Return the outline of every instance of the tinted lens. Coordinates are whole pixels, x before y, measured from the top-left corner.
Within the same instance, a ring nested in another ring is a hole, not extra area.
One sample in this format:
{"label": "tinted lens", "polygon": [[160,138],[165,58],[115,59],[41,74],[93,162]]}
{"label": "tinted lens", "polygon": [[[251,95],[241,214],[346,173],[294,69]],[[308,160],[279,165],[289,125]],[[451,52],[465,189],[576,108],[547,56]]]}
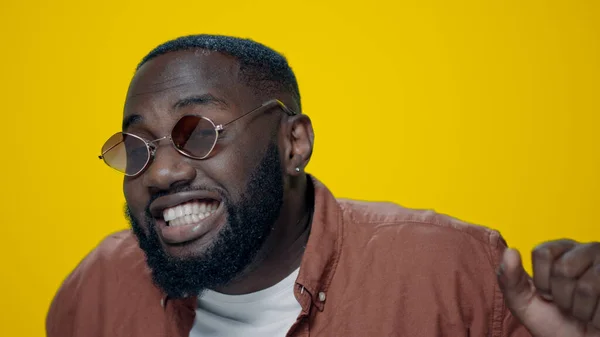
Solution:
{"label": "tinted lens", "polygon": [[201,159],[206,157],[213,148],[216,143],[218,134],[213,123],[209,120],[205,118],[196,116],[183,116],[178,122],[173,129],[171,137],[176,147],[181,151],[192,157]]}
{"label": "tinted lens", "polygon": [[109,138],[102,149],[103,158],[106,164],[119,171],[128,175],[135,175],[141,171],[149,160],[149,151],[144,141],[137,137],[121,133],[118,133]]}

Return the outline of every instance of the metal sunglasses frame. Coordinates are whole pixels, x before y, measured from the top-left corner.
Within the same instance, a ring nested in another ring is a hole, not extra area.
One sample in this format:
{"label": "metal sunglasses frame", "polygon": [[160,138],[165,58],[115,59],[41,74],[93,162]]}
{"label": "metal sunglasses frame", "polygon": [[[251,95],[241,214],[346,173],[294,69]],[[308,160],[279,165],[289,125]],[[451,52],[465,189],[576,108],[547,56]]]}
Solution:
{"label": "metal sunglasses frame", "polygon": [[175,124],[168,135],[149,141],[146,140],[139,136],[125,132],[119,132],[115,134],[125,135],[136,138],[142,141],[145,145],[148,153],[147,160],[139,171],[133,174],[128,174],[113,167],[106,162],[105,155],[114,148],[122,143],[122,141],[117,143],[104,151],[97,157],[104,161],[106,165],[130,177],[138,175],[148,167],[150,162],[154,159],[157,148],[158,148],[157,143],[165,139],[168,139],[172,146],[182,155],[191,159],[202,160],[208,157],[212,152],[218,140],[220,133],[229,125],[246,116],[263,109],[278,106],[289,116],[297,115],[298,113],[290,109],[281,101],[277,99],[271,99],[271,100],[264,102],[261,106],[257,107],[226,123],[216,124],[210,119],[199,115],[186,115],[181,117],[180,120],[185,117],[191,116],[203,119],[209,122],[213,127],[215,131],[215,137],[213,143],[205,156],[194,156],[178,148],[172,139],[172,133],[179,120]]}

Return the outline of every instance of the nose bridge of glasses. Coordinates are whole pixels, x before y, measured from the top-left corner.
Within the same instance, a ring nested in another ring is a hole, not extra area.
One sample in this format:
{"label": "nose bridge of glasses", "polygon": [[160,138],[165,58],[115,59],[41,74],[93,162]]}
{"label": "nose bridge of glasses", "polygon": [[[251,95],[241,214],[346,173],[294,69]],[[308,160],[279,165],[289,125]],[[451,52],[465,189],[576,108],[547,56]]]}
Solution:
{"label": "nose bridge of glasses", "polygon": [[170,142],[172,138],[170,135],[168,135],[153,140],[151,141],[147,141],[146,144],[147,144],[150,151],[151,156],[153,156],[155,155],[158,148],[158,143],[163,140],[168,139]]}
{"label": "nose bridge of glasses", "polygon": [[156,147],[159,142],[165,139],[171,140],[171,136],[170,135],[166,135],[166,136],[161,137],[154,140],[150,141],[147,142],[150,147]]}

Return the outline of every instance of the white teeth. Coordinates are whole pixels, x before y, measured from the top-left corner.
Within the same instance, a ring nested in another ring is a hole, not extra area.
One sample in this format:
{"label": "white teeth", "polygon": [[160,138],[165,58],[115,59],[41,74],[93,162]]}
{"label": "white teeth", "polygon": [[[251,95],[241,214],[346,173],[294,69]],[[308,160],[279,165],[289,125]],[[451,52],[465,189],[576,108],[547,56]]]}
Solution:
{"label": "white teeth", "polygon": [[171,208],[166,210],[165,210],[163,215],[164,215],[165,220],[169,221],[167,219],[171,220],[176,218],[175,212],[175,209]]}
{"label": "white teeth", "polygon": [[176,226],[193,224],[209,216],[217,210],[220,202],[214,201],[209,202],[203,201],[196,200],[188,202],[163,210],[163,217],[169,226]]}

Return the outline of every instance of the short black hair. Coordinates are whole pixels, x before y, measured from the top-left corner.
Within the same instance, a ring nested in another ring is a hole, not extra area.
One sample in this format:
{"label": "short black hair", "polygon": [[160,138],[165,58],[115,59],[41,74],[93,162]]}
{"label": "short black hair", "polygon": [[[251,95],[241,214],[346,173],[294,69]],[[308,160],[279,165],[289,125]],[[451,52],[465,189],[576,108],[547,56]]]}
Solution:
{"label": "short black hair", "polygon": [[156,47],[145,56],[138,65],[136,70],[153,58],[167,53],[186,50],[201,49],[219,52],[234,57],[239,61],[242,80],[259,92],[269,94],[280,92],[287,92],[293,96],[301,112],[301,103],[299,89],[295,75],[284,56],[269,47],[249,39],[220,35],[199,34],[180,37],[166,42]]}

